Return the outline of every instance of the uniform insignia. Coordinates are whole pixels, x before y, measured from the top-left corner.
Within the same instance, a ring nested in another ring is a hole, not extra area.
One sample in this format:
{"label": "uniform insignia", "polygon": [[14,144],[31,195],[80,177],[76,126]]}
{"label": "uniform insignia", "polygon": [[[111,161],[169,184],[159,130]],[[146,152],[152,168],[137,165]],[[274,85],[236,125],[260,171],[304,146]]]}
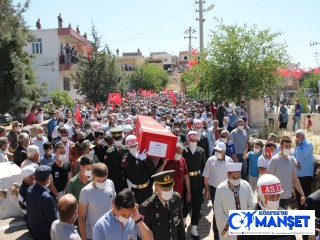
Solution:
{"label": "uniform insignia", "polygon": [[160,214],[158,213],[156,213],[155,217],[158,218],[160,217]]}

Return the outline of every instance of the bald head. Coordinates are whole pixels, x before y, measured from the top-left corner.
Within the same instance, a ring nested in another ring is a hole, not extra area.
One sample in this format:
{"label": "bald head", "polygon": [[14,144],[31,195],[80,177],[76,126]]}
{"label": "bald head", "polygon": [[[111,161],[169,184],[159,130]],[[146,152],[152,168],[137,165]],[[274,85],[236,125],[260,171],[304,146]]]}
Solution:
{"label": "bald head", "polygon": [[66,194],[60,198],[57,205],[61,221],[69,223],[73,223],[73,222],[75,218],[77,206],[77,201],[75,197],[71,194]]}

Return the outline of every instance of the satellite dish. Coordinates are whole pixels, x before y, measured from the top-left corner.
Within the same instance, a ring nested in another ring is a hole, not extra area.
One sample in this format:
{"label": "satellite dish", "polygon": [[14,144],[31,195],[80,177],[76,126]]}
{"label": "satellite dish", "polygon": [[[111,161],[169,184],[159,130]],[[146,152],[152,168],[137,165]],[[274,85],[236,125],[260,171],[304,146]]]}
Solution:
{"label": "satellite dish", "polygon": [[206,10],[207,11],[209,11],[213,9],[214,8],[214,4],[210,5]]}

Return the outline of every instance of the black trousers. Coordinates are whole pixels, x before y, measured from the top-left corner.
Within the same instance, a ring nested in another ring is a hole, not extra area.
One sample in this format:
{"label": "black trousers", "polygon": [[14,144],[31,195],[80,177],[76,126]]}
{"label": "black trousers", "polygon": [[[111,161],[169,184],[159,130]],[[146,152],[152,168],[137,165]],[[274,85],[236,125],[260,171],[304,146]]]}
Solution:
{"label": "black trousers", "polygon": [[[307,177],[298,177],[299,180],[303,191],[305,195],[305,199],[306,198],[311,194],[311,186],[313,179],[313,177],[309,176],[305,176]],[[303,210],[304,209],[304,205],[301,205],[300,202],[300,198],[301,196],[297,190],[295,190],[296,199],[298,204],[298,208],[299,210]]]}
{"label": "black trousers", "polygon": [[201,206],[203,199],[203,190],[202,179],[200,175],[196,176],[190,177],[190,185],[191,199],[189,202],[185,202],[183,208],[183,218],[186,218],[192,208],[191,225],[198,225],[200,216]]}
{"label": "black trousers", "polygon": [[288,130],[287,129],[287,123],[289,122],[280,122],[279,128],[282,129]]}

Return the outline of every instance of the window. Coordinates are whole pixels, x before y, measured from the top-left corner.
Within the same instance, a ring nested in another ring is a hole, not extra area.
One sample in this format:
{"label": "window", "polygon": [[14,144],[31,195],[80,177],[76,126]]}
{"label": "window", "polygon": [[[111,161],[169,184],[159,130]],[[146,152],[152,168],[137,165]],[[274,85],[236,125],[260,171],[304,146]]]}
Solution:
{"label": "window", "polygon": [[188,57],[186,56],[184,56],[184,60],[188,60]]}
{"label": "window", "polygon": [[42,54],[42,39],[40,38],[38,39],[34,42],[32,42],[32,53],[35,54]]}
{"label": "window", "polygon": [[63,89],[66,91],[70,91],[71,89],[70,80],[71,79],[67,77],[63,77]]}

